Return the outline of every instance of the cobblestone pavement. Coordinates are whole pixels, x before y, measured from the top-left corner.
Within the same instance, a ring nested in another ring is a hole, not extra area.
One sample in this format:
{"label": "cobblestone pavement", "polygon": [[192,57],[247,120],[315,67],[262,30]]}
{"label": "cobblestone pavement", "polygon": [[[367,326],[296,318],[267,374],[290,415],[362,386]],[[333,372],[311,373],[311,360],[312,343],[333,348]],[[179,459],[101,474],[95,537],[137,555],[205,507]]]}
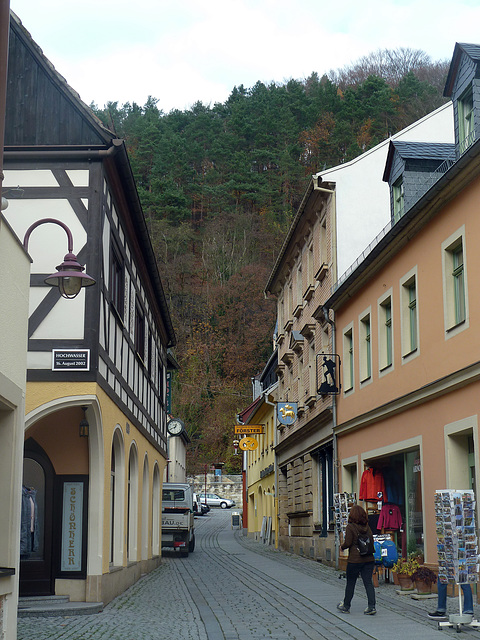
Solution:
{"label": "cobblestone pavement", "polygon": [[[98,614],[67,617],[21,618],[18,624],[18,640],[263,640],[333,640],[349,638],[360,640],[387,638],[393,640],[421,636],[423,640],[442,639],[441,633],[455,633],[452,629],[439,631],[435,622],[428,620],[426,612],[435,608],[436,600],[415,601],[408,596],[398,596],[394,585],[382,584],[377,590],[377,616],[363,616],[366,604],[363,585],[359,585],[350,614],[342,614],[336,610],[336,605],[342,598],[346,582],[337,571],[311,560],[273,549],[244,537],[240,531],[231,529],[231,515],[230,511],[212,510],[206,517],[196,519],[197,549],[187,558],[179,558],[168,552],[158,569],[145,576]],[[458,612],[456,599],[449,603],[452,614]],[[462,628],[466,636],[479,633],[471,628]]]}

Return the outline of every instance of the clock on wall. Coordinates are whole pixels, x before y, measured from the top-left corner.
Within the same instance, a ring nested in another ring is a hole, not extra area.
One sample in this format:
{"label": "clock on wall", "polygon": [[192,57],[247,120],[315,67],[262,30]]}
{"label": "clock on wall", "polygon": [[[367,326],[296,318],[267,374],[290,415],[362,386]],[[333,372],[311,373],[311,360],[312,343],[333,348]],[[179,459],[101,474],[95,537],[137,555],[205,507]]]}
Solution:
{"label": "clock on wall", "polygon": [[167,430],[169,434],[175,436],[180,434],[184,429],[184,424],[180,419],[176,418],[171,418],[167,424]]}

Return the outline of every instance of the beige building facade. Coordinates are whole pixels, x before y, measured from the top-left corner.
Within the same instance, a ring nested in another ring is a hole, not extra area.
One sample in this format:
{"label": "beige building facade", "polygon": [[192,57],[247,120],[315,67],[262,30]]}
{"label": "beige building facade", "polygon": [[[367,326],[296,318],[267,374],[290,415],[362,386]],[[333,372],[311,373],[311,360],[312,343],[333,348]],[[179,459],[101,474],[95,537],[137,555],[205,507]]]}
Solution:
{"label": "beige building facade", "polygon": [[[439,164],[436,171],[428,170],[428,180],[412,205],[401,209],[401,214],[383,238],[336,289],[327,302],[335,317],[337,350],[342,356],[341,394],[338,399],[334,432],[337,443],[340,490],[356,493],[360,500],[366,496],[366,478],[371,474],[384,480],[385,492],[380,501],[398,506],[403,520],[403,531],[396,527],[394,533],[401,554],[422,550],[428,564],[437,564],[434,494],[439,489],[472,489],[479,496],[479,347],[480,307],[475,284],[480,267],[477,245],[480,235],[478,204],[480,193],[480,147],[475,134],[478,129],[478,82],[475,78],[479,48],[474,45],[456,45],[446,92],[453,100],[456,137],[454,159]],[[419,168],[431,160],[431,148],[420,144],[407,150],[414,162],[404,161],[407,149],[392,147],[392,168],[403,153],[399,177],[386,171],[392,194],[392,218],[395,212],[394,197],[400,184],[407,188],[411,179],[417,180]],[[364,500],[376,533],[379,507],[374,500]],[[466,103],[473,105],[465,121]]]}

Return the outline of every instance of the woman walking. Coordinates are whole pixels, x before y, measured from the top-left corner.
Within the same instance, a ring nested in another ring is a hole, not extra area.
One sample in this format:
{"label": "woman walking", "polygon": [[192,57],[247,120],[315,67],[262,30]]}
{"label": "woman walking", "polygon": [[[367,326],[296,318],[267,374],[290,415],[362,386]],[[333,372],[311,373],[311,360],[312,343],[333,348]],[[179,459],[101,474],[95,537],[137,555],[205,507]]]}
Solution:
{"label": "woman walking", "polygon": [[[358,505],[354,505],[350,511],[345,534],[345,538],[341,546],[342,550],[348,549],[349,553],[346,574],[346,585],[344,599],[336,608],[345,613],[349,613],[357,579],[360,574],[366,591],[368,601],[368,605],[364,612],[367,615],[376,615],[376,605],[375,592],[372,579],[374,567],[373,546],[373,535],[368,523],[367,515],[364,509]],[[363,539],[368,537],[371,552],[366,555],[362,555],[358,545],[363,546],[358,540],[359,535]]]}

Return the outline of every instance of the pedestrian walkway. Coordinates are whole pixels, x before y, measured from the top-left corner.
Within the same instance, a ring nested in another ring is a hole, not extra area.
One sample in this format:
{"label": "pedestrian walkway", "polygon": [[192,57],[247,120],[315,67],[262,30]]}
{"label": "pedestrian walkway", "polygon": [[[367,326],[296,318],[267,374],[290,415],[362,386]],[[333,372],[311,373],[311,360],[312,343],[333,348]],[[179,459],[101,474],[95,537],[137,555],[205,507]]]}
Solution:
{"label": "pedestrian walkway", "polygon": [[[420,638],[424,640],[442,640],[442,634],[455,633],[451,630],[439,631],[436,623],[427,618],[426,611],[435,608],[436,601],[415,601],[409,597],[397,595],[393,585],[381,585],[377,590],[377,616],[363,616],[366,600],[362,584],[353,598],[351,614],[342,614],[335,609],[343,596],[345,581],[337,571],[308,559],[278,551],[244,537],[241,531],[232,529],[230,511],[213,510],[206,516],[196,519],[197,549],[187,558],[179,558],[168,552],[158,569],[144,577],[97,615],[19,619],[18,640],[263,640],[332,640],[351,638],[356,640]],[[474,629],[465,629],[465,635],[478,634]],[[456,600],[449,604],[455,613]]]}

